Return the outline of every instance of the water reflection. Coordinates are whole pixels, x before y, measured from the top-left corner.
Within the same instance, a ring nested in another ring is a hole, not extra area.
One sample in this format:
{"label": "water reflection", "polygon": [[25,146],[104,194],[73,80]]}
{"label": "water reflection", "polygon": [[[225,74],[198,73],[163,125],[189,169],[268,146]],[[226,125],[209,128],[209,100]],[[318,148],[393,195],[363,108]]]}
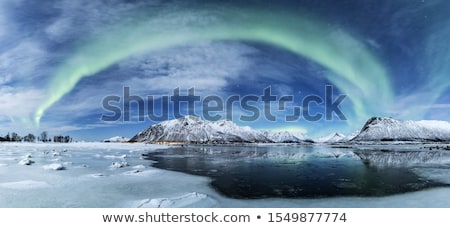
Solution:
{"label": "water reflection", "polygon": [[446,184],[426,179],[417,175],[409,166],[380,166],[368,165],[376,156],[361,158],[369,154],[362,151],[355,151],[351,148],[337,148],[310,146],[187,146],[164,149],[144,155],[145,159],[156,161],[153,166],[164,169],[178,171],[196,175],[208,176],[212,178],[211,186],[224,195],[234,198],[257,198],[280,197],[310,198],[340,196],[381,196],[420,190],[437,186],[446,186]]}

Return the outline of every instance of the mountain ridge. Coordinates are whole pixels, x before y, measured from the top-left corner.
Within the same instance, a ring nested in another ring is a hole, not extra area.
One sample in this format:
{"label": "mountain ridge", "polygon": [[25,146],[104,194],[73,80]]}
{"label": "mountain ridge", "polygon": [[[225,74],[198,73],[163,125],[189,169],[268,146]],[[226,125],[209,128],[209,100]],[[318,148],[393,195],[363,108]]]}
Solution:
{"label": "mountain ridge", "polygon": [[252,143],[294,143],[313,142],[304,135],[300,133],[296,134],[285,131],[286,132],[257,131],[247,126],[239,126],[228,120],[213,121],[203,120],[196,116],[185,116],[177,119],[165,121],[152,125],[143,131],[140,132],[130,139],[129,142],[167,143]]}

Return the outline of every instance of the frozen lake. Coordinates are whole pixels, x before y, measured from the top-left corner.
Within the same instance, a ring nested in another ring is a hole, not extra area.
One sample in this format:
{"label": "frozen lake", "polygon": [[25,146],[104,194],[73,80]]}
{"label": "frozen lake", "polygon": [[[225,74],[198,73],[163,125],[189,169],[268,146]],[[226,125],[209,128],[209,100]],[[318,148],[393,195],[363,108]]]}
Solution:
{"label": "frozen lake", "polygon": [[[358,150],[356,155],[351,148],[337,148],[317,146],[292,145],[288,146],[259,145],[261,146],[189,146],[156,150],[144,157],[155,162],[154,167],[183,172],[212,178],[211,186],[219,192],[228,197],[245,199],[278,197],[283,198],[318,198],[340,196],[383,196],[423,190],[428,188],[439,187],[449,187],[450,185],[443,182],[418,175],[415,171],[416,166],[406,165],[401,165],[387,161],[380,167],[380,159],[387,153],[396,153],[392,151],[384,151],[378,157],[361,159],[362,153],[374,154],[379,150]],[[434,153],[436,152],[413,152],[419,158],[424,153],[434,157],[438,156],[440,160],[450,158],[450,152]],[[404,153],[396,152],[399,159],[411,152]],[[441,167],[429,163],[426,167]],[[417,164],[423,168],[423,164]]]}
{"label": "frozen lake", "polygon": [[209,146],[192,146],[182,147],[140,144],[89,143],[56,144],[0,143],[0,207],[450,207],[450,151],[428,147],[437,145],[360,145],[349,148],[336,148],[326,145],[303,146],[289,145]]}

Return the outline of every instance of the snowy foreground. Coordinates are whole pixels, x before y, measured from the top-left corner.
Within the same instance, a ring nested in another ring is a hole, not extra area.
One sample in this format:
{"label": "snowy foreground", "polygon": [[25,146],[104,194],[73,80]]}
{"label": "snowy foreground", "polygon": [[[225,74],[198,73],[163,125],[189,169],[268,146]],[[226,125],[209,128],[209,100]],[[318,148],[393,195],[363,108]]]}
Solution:
{"label": "snowy foreground", "polygon": [[150,166],[150,160],[141,160],[141,154],[150,152],[156,149],[166,147],[162,145],[107,143],[38,144],[19,143],[0,143],[0,207],[450,207],[450,188],[440,188],[385,197],[345,197],[314,199],[272,199],[244,200],[230,199],[220,195],[209,187],[209,178],[196,176],[154,168]]}

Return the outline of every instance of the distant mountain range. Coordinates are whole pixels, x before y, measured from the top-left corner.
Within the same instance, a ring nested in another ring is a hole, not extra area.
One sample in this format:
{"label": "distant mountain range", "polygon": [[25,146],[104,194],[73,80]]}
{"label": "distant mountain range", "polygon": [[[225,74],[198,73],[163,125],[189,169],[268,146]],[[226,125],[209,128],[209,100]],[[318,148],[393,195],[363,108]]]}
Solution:
{"label": "distant mountain range", "polygon": [[301,133],[279,132],[261,131],[255,130],[249,127],[245,127],[239,126],[228,120],[210,121],[201,119],[195,116],[185,116],[177,119],[166,121],[153,125],[131,138],[129,142],[148,142],[152,143],[163,142],[186,143],[301,143],[312,142],[312,140],[307,139],[305,135]]}
{"label": "distant mountain range", "polygon": [[129,141],[129,138],[128,138],[121,136],[114,136],[116,137],[112,137],[108,139],[104,139],[103,142],[110,142],[114,143],[125,142]]}
{"label": "distant mountain range", "polygon": [[450,141],[450,123],[445,121],[424,120],[418,121],[400,121],[387,117],[371,117],[365,124],[361,130],[347,136],[339,133],[333,133],[329,135],[318,139],[314,141],[310,139],[303,133],[260,131],[247,127],[239,126],[228,120],[210,121],[201,119],[195,116],[187,116],[177,119],[166,121],[153,125],[133,137],[128,141],[133,142],[162,143],[278,143],[337,143],[371,141]]}

